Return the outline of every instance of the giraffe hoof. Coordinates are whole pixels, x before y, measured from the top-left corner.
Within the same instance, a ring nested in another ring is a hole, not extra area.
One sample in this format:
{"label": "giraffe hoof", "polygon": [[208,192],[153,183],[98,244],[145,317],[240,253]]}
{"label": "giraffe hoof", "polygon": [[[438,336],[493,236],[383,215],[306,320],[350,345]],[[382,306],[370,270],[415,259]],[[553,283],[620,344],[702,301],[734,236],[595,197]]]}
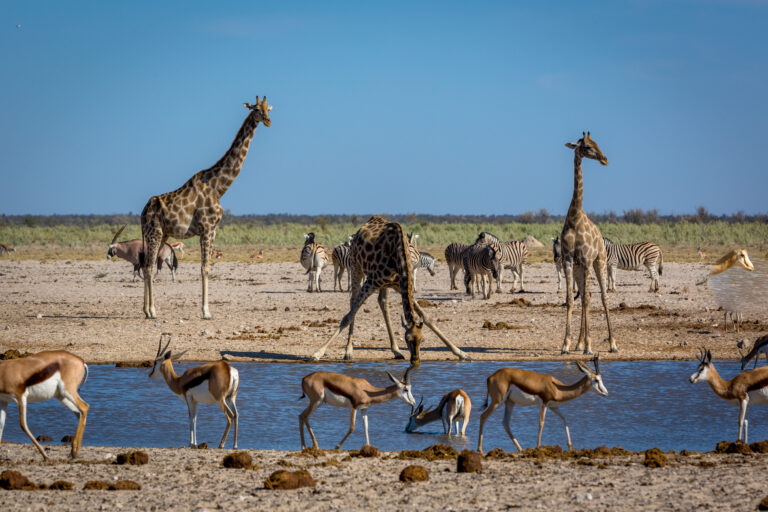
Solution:
{"label": "giraffe hoof", "polygon": [[594,353],[590,350],[584,350],[583,353],[585,355],[591,355]]}

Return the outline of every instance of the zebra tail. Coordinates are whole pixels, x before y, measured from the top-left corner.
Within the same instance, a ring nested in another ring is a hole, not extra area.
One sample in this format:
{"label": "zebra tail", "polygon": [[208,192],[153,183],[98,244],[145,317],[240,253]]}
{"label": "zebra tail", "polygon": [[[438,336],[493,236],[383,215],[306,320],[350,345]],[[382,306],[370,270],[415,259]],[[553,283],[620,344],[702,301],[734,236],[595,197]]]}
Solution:
{"label": "zebra tail", "polygon": [[658,272],[660,276],[663,275],[663,253],[660,252],[659,257],[659,259]]}

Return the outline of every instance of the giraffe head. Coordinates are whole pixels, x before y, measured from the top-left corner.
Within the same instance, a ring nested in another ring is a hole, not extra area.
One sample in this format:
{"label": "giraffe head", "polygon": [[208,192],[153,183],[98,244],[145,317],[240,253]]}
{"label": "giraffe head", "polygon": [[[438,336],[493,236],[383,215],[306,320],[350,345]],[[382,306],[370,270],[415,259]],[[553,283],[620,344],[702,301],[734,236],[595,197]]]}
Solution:
{"label": "giraffe head", "polygon": [[608,165],[608,161],[607,159],[598,146],[596,142],[591,139],[590,132],[583,133],[583,137],[575,143],[565,143],[566,147],[573,149],[580,157],[584,157],[599,161],[603,165]]}
{"label": "giraffe head", "polygon": [[267,127],[271,126],[271,121],[269,116],[272,106],[267,104],[266,96],[260,101],[257,95],[256,100],[258,101],[253,105],[249,103],[245,102],[244,105],[245,107],[255,113],[257,122],[261,122]]}
{"label": "giraffe head", "polygon": [[423,327],[423,322],[413,322],[409,327],[401,316],[401,323],[405,331],[405,342],[411,354],[411,361],[412,365],[418,365],[420,362],[419,356],[420,352],[420,347],[423,337],[422,329]]}

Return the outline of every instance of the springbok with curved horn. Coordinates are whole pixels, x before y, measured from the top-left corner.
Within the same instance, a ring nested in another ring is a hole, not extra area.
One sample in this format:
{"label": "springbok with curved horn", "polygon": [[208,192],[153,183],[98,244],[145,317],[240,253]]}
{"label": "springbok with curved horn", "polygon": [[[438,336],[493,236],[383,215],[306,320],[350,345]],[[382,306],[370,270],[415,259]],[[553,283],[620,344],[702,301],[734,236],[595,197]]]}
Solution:
{"label": "springbok with curved horn", "polygon": [[302,449],[305,448],[304,425],[312,438],[314,448],[318,450],[318,443],[308,420],[310,415],[323,403],[339,407],[345,407],[350,409],[350,426],[347,433],[336,447],[338,450],[354,431],[357,411],[361,409],[365,431],[366,444],[370,444],[368,430],[368,408],[375,404],[386,402],[398,398],[412,406],[416,405],[411,391],[410,368],[406,370],[402,380],[396,379],[389,371],[385,372],[393,384],[385,388],[374,387],[367,380],[329,372],[316,372],[309,374],[302,379],[302,387],[303,393],[300,398],[308,397],[310,401],[309,405],[299,416],[299,423]]}
{"label": "springbok with curved horn", "polygon": [[510,418],[515,405],[525,406],[540,405],[540,413],[537,448],[541,446],[542,432],[547,408],[551,409],[564,423],[568,442],[568,448],[572,451],[572,444],[567,420],[559,410],[559,406],[581,396],[592,389],[601,396],[605,396],[609,393],[603,383],[599,368],[599,354],[593,358],[595,373],[581,362],[576,362],[577,368],[586,375],[576,383],[568,385],[549,375],[536,373],[522,369],[502,368],[487,378],[486,409],[481,413],[477,451],[482,454],[483,427],[490,414],[504,402],[505,410],[503,425],[518,450],[523,451],[510,428]]}
{"label": "springbok with curved horn", "polygon": [[171,340],[170,335],[165,347],[162,347],[162,336],[149,378],[156,378],[162,375],[171,390],[185,400],[188,407],[190,432],[190,447],[197,447],[196,429],[197,409],[198,403],[210,404],[217,403],[227,417],[227,425],[218,448],[223,448],[234,419],[234,448],[237,449],[238,433],[238,413],[236,405],[236,397],[239,386],[239,371],[224,361],[219,361],[188,369],[181,376],[177,376],[173,368],[172,360],[178,360],[187,350],[173,356],[168,348]]}
{"label": "springbok with curved horn", "polygon": [[8,403],[12,401],[17,403],[21,428],[30,439],[46,461],[48,457],[27,426],[27,402],[44,402],[54,397],[78,417],[78,426],[72,443],[71,458],[77,458],[81,446],[89,405],[79,397],[78,389],[87,379],[88,368],[82,358],[65,351],[45,351],[19,359],[0,361],[0,440],[2,436]]}
{"label": "springbok with curved horn", "polygon": [[744,348],[744,339],[736,344],[742,357],[741,362],[741,370],[743,371],[750,361],[754,358],[754,364],[753,369],[756,369],[761,352],[765,357],[767,364],[768,362],[768,335],[760,337],[756,340],[747,354],[742,353],[742,348]]}
{"label": "springbok with curved horn", "polygon": [[[454,422],[457,437],[461,431],[461,436],[465,437],[466,428],[470,417],[471,409],[471,400],[466,392],[461,389],[456,389],[442,396],[440,403],[434,408],[424,411],[423,400],[423,396],[417,408],[412,407],[408,425],[406,427],[406,432],[411,433],[421,426],[438,420],[442,421],[444,434],[451,436]],[[460,422],[464,422],[460,431],[459,427]]]}
{"label": "springbok with curved horn", "polygon": [[724,381],[715,369],[710,351],[701,349],[699,360],[699,364],[696,372],[690,376],[689,380],[693,384],[704,380],[708,383],[715,394],[740,408],[739,415],[738,440],[742,440],[742,433],[745,442],[747,442],[746,430],[747,426],[746,414],[749,403],[762,404],[768,403],[768,366],[763,367],[741,373],[728,381]]}

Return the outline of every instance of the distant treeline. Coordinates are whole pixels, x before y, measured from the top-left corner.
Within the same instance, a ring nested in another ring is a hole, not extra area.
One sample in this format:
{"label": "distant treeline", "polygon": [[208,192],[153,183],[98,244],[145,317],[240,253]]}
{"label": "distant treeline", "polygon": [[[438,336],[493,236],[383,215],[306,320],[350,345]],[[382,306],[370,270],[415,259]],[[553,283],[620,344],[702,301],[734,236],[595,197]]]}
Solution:
{"label": "distant treeline", "polygon": [[[742,212],[728,215],[712,215],[703,207],[699,207],[695,214],[660,215],[657,210],[629,209],[618,215],[612,211],[605,213],[588,213],[589,217],[597,223],[626,224],[644,225],[649,224],[706,223],[722,222],[731,223],[768,223],[768,214],[747,215]],[[511,224],[544,224],[564,221],[564,215],[551,215],[545,208],[535,212],[525,212],[515,215],[437,215],[412,213],[408,214],[381,214],[390,220],[409,225],[452,224],[502,225]],[[139,225],[140,217],[137,213],[107,215],[0,215],[0,226],[9,227],[18,226],[35,227],[75,226],[90,227],[105,225]],[[270,226],[288,224],[325,227],[333,225],[359,225],[366,221],[372,214],[358,215],[304,215],[282,214],[250,215],[233,215],[229,210],[225,210],[222,225]]]}

